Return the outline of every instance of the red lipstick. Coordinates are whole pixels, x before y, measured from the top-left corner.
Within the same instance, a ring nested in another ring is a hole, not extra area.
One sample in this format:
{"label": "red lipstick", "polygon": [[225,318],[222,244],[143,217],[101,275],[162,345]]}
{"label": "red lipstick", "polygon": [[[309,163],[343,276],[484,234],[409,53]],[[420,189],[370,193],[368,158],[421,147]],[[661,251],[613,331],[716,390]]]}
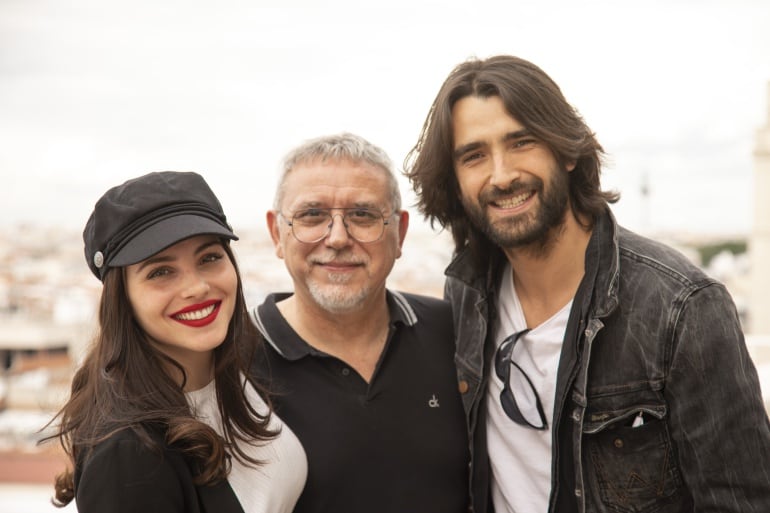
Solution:
{"label": "red lipstick", "polygon": [[221,300],[210,300],[199,304],[191,305],[171,315],[174,320],[184,325],[192,327],[203,327],[215,321],[221,308]]}

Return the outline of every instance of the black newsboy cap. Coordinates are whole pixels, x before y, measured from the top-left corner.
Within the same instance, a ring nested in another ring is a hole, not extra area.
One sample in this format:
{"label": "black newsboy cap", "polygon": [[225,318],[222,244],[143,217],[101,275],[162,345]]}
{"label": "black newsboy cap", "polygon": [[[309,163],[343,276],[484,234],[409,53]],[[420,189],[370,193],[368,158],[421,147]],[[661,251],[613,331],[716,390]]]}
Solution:
{"label": "black newsboy cap", "polygon": [[85,256],[89,269],[102,281],[109,268],[126,266],[140,262],[180,241],[196,235],[212,234],[233,240],[238,239],[227,222],[226,217],[219,201],[203,178],[199,174],[192,172],[163,171],[150,173],[128,181],[107,191],[97,202],[84,230]]}

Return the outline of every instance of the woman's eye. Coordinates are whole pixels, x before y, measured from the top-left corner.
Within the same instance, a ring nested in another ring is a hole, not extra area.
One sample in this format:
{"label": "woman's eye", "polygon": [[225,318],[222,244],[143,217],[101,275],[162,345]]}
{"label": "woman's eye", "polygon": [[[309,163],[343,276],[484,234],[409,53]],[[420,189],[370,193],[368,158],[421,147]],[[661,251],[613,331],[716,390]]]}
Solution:
{"label": "woman's eye", "polygon": [[220,261],[223,257],[223,255],[219,253],[211,253],[204,255],[201,260],[201,263],[205,264],[207,263],[211,263]]}
{"label": "woman's eye", "polygon": [[166,267],[160,267],[155,269],[154,269],[149,272],[147,278],[151,280],[166,276],[171,273],[170,269]]}

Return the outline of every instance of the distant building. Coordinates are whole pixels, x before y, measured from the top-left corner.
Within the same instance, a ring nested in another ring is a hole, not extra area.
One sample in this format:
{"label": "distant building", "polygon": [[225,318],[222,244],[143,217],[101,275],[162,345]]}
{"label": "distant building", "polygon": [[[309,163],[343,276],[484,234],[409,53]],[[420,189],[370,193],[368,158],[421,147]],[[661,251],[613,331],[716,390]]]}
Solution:
{"label": "distant building", "polygon": [[749,332],[758,335],[770,335],[770,83],[768,83],[767,114],[765,125],[757,130],[754,157],[754,216],[753,227],[749,245],[752,278],[751,283]]}
{"label": "distant building", "polygon": [[[68,392],[74,364],[70,354],[73,340],[80,337],[81,327],[73,325],[57,325],[47,321],[0,316],[0,412],[7,408],[14,409],[52,411],[58,409]],[[0,449],[3,445],[4,431],[0,425]]]}

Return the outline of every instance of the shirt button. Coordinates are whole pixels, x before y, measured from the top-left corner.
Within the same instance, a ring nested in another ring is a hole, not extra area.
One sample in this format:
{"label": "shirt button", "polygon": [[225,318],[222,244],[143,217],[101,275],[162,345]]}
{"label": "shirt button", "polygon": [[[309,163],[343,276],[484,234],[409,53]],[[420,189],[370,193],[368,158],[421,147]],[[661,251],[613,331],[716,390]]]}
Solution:
{"label": "shirt button", "polygon": [[463,394],[467,393],[469,389],[469,385],[467,381],[465,380],[460,380],[458,384],[458,389],[461,394]]}
{"label": "shirt button", "polygon": [[343,368],[341,372],[343,376],[348,376],[350,373],[350,369],[346,367],[344,368]]}
{"label": "shirt button", "polygon": [[614,443],[614,446],[619,449],[623,447],[624,445],[624,443],[622,439],[618,438],[616,438],[613,443]]}

